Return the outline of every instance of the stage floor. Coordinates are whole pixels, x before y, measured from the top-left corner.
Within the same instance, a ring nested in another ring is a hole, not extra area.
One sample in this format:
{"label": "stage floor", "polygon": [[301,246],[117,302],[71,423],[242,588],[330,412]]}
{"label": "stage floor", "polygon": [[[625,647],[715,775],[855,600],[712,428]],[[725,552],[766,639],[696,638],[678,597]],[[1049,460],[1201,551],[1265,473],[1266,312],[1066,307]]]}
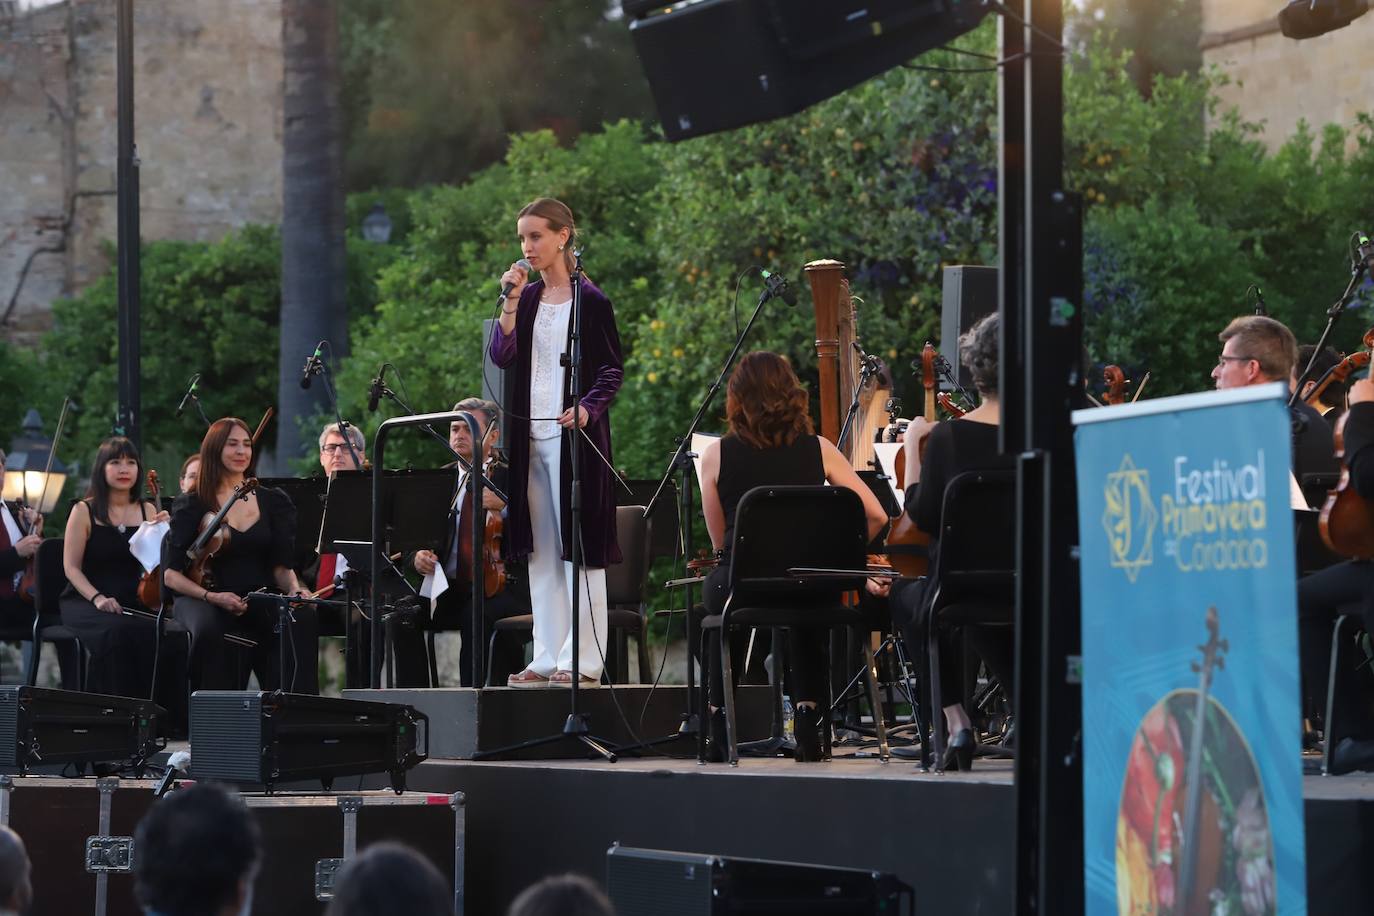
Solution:
{"label": "stage floor", "polygon": [[[419,791],[467,793],[468,913],[500,913],[523,887],[549,873],[575,870],[604,881],[606,849],[616,845],[865,868],[893,873],[913,887],[918,914],[1004,914],[1013,912],[1013,761],[978,758],[972,773],[922,773],[913,761],[843,758],[804,766],[787,759],[743,759],[738,767],[696,763],[695,759],[623,757],[614,764],[598,760],[490,761],[430,760],[411,773],[410,786]],[[1349,913],[1356,901],[1374,899],[1374,877],[1366,864],[1374,858],[1374,774],[1338,777],[1305,776],[1309,914]]]}

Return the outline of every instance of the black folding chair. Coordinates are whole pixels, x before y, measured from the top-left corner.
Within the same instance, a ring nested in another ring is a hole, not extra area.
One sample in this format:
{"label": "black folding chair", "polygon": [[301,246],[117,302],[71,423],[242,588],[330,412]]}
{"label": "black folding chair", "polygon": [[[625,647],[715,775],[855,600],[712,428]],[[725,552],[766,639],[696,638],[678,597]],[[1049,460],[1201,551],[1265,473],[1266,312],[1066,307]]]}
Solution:
{"label": "black folding chair", "polygon": [[62,624],[58,600],[67,583],[63,563],[63,538],[49,538],[40,543],[35,559],[34,615],[31,625],[23,628],[11,627],[0,632],[0,641],[31,641],[32,646],[25,678],[25,684],[35,687],[43,642],[51,642],[60,653],[60,644],[69,643],[75,646],[77,670],[76,677],[78,689],[84,691],[86,680],[86,661],[85,650],[75,632]]}
{"label": "black folding chair", "polygon": [[[940,535],[926,618],[927,690],[930,697],[929,713],[933,734],[934,767],[941,771],[947,740],[940,683],[939,630],[963,627],[1014,627],[1015,581],[1015,471],[1006,469],[964,472],[953,478],[946,487],[942,508]],[[1010,693],[1012,684],[1003,686]]]}
{"label": "black folding chair", "polygon": [[[873,712],[881,760],[888,761],[889,753],[866,617],[857,607],[842,602],[846,593],[862,587],[866,578],[862,571],[850,577],[792,575],[789,570],[799,568],[866,569],[867,521],[860,497],[846,488],[823,486],[756,487],[745,494],[738,507],[731,550],[727,598],[722,614],[706,616],[702,622],[703,634],[718,628],[725,704],[729,764],[738,765],[737,729],[729,633],[731,627],[767,627],[788,629],[848,627],[855,631],[864,651],[869,701]],[[702,722],[707,721],[708,665],[702,665]],[[776,708],[773,740],[782,738]],[[775,669],[775,706],[781,679]],[[822,698],[822,716],[829,706],[828,698]]]}

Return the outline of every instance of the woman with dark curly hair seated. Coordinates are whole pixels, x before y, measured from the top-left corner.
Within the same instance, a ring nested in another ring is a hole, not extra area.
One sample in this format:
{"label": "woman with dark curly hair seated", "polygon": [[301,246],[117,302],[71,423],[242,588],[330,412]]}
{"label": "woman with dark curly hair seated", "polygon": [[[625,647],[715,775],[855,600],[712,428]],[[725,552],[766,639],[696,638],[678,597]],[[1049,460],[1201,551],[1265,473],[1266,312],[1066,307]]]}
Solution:
{"label": "woman with dark curly hair seated", "polygon": [[[707,613],[720,614],[728,597],[729,551],[733,538],[736,511],[743,494],[758,486],[832,484],[850,489],[862,498],[868,522],[868,535],[871,540],[889,521],[878,500],[832,443],[814,434],[808,411],[809,399],[790,365],[778,354],[759,350],[744,356],[727,385],[726,414],[730,432],[702,451],[701,474],[703,512],[713,547],[723,555],[719,566],[708,576],[702,594]],[[797,760],[821,760],[824,701],[829,692],[824,630],[790,630],[790,689],[795,708],[794,733]],[[712,757],[723,747],[723,680],[716,664],[710,685]],[[719,658],[719,642],[710,647],[711,658]],[[713,640],[719,639],[719,631],[710,631]]]}
{"label": "woman with dark curly hair seated", "polygon": [[[1010,461],[998,454],[998,429],[1000,421],[998,356],[1000,328],[999,314],[993,313],[984,317],[959,338],[959,359],[972,376],[981,404],[959,419],[932,425],[921,417],[913,420],[905,432],[906,482],[905,511],[920,530],[932,535],[931,556],[936,556],[945,491],[950,481],[963,472],[1008,467]],[[961,669],[962,647],[957,634],[941,632],[941,693],[945,704],[943,710],[951,738],[942,765],[948,769],[970,769],[974,748],[973,726],[963,704],[964,682]],[[893,617],[912,655],[921,659],[922,633],[931,593],[928,580],[895,584],[890,599]],[[963,634],[1002,684],[1010,699],[1013,685],[1013,633],[1010,627],[970,627],[965,627]],[[913,444],[928,436],[924,453]]]}

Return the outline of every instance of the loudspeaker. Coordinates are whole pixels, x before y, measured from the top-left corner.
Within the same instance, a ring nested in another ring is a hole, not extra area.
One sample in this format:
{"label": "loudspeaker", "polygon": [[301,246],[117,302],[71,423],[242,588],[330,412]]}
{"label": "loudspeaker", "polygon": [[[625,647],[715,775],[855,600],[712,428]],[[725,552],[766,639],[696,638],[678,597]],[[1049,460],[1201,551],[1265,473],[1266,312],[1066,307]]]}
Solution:
{"label": "loudspeaker", "polygon": [[236,691],[197,691],[192,695],[190,711],[191,771],[193,778],[265,786],[270,793],[275,783],[319,779],[327,791],[336,776],[388,773],[394,791],[404,791],[405,772],[427,758],[428,717],[405,705],[274,692]]}
{"label": "loudspeaker", "polygon": [[940,352],[951,364],[961,385],[972,393],[972,378],[968,371],[960,362],[958,354],[958,338],[984,316],[998,309],[999,269],[994,267],[966,265],[944,267],[942,277],[942,311]]}
{"label": "loudspeaker", "polygon": [[769,913],[824,914],[831,916],[900,916],[913,913],[912,890],[890,874],[855,869],[612,846],[607,855],[607,891],[618,916],[738,916]]}
{"label": "loudspeaker", "polygon": [[167,712],[149,700],[24,686],[0,686],[0,766],[17,768],[21,774],[35,764],[96,763],[121,763],[137,768],[165,746],[163,731]]}
{"label": "loudspeaker", "polygon": [[[970,0],[704,0],[693,4],[656,7],[657,12],[631,22],[631,34],[668,139],[679,140],[785,116],[860,83],[973,29],[990,7]],[[628,14],[648,12],[642,3],[624,6]]]}
{"label": "loudspeaker", "polygon": [[[491,401],[500,406],[503,412],[507,409],[506,396],[507,388],[507,370],[499,368],[491,361],[489,346],[494,336],[499,332],[497,328],[498,323],[497,319],[484,319],[482,323],[483,344],[482,353],[483,367],[481,395],[484,399]],[[504,422],[498,424],[494,447],[500,449],[506,448],[506,433]]]}

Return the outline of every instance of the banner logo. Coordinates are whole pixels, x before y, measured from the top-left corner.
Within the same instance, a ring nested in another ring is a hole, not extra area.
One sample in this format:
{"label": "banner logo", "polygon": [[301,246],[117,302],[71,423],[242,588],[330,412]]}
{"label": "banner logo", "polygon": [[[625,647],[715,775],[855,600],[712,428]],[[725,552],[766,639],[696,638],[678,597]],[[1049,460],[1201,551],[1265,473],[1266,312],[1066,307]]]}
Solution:
{"label": "banner logo", "polygon": [[1117,471],[1108,474],[1104,490],[1105,506],[1102,521],[1108,537],[1112,567],[1123,569],[1131,583],[1135,582],[1141,569],[1153,564],[1153,536],[1160,516],[1150,497],[1148,470],[1136,468],[1130,456],[1125,454]]}

